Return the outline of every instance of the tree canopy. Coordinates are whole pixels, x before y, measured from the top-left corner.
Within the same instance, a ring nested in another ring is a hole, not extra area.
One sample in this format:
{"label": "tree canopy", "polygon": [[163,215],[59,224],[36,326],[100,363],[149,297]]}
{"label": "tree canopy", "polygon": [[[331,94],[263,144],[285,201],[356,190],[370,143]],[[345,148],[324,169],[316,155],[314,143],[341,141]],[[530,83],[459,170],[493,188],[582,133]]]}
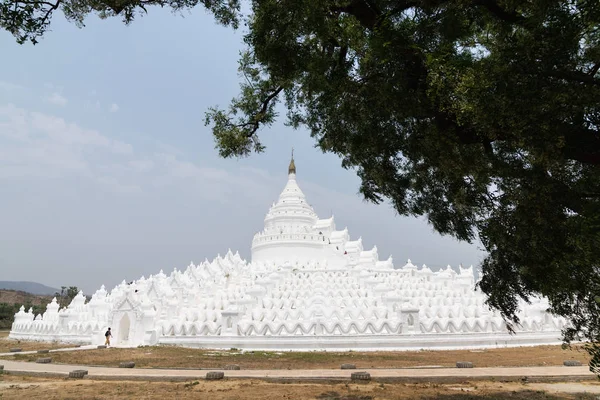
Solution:
{"label": "tree canopy", "polygon": [[55,296],[59,305],[61,308],[68,307],[72,300],[76,297],[80,290],[77,286],[61,286],[61,292],[55,292]]}
{"label": "tree canopy", "polygon": [[199,6],[203,6],[214,15],[217,22],[237,28],[238,24],[240,7],[240,0],[48,0],[0,0],[0,27],[12,33],[20,44],[30,41],[34,44],[38,43],[38,38],[44,34],[50,25],[53,14],[59,9],[68,20],[83,28],[85,18],[90,14],[95,14],[103,19],[118,16],[127,24],[133,21],[138,16],[146,13],[149,6],[167,7],[176,12]]}
{"label": "tree canopy", "polygon": [[[247,50],[240,59],[241,92],[226,109],[214,108],[207,111],[206,122],[211,126],[222,157],[244,156],[265,150],[258,137],[260,129],[275,122],[278,101],[287,109],[286,121],[293,127],[307,127],[321,150],[339,155],[345,168],[354,168],[362,181],[360,192],[373,203],[389,198],[400,215],[426,216],[436,231],[467,241],[481,240],[488,254],[482,264],[481,289],[489,295],[489,304],[501,311],[507,320],[517,324],[518,301],[542,294],[549,298],[552,312],[567,317],[572,325],[564,331],[565,340],[588,339],[590,352],[600,361],[600,305],[600,1],[591,0],[253,0],[244,38]],[[236,27],[242,17],[238,1],[72,1],[60,2],[67,17],[81,23],[85,14],[94,11],[107,16],[121,14],[126,22],[149,5],[169,6],[176,10],[201,4],[213,12],[219,22]],[[21,41],[34,39],[44,31],[48,20],[36,4],[51,6],[44,2],[4,2],[0,23]]]}

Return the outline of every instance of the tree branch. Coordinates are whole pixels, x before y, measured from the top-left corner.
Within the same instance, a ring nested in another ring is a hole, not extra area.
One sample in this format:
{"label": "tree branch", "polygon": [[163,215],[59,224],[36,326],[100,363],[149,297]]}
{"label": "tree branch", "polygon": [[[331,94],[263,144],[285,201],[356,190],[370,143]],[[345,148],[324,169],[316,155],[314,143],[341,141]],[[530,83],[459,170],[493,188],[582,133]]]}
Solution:
{"label": "tree branch", "polygon": [[600,165],[600,132],[594,130],[582,128],[574,128],[567,125],[564,130],[565,132],[565,142],[564,153],[566,158],[581,162],[585,164]]}
{"label": "tree branch", "polygon": [[59,3],[63,0],[58,1],[56,4],[45,1],[35,1],[23,0],[19,0],[15,2],[15,4],[22,3],[22,4],[35,5],[46,5],[52,7],[53,10],[57,8]]}
{"label": "tree branch", "polygon": [[376,22],[375,27],[379,27],[385,20],[405,11],[411,8],[419,6],[422,3],[418,0],[403,0],[405,1],[400,1],[398,5],[391,10],[382,14],[380,14]]}
{"label": "tree branch", "polygon": [[[562,128],[565,144],[562,150],[563,156],[567,159],[577,161],[585,164],[596,165],[600,165],[600,133],[594,130],[576,127],[565,124]],[[498,131],[494,140],[484,137],[479,136],[476,131],[462,125],[457,124],[453,116],[442,112],[434,112],[436,126],[441,133],[453,132],[459,143],[464,145],[475,144],[482,145],[487,153],[493,154],[492,143],[496,141],[504,141],[511,140],[510,135]]]}
{"label": "tree branch", "polygon": [[385,13],[385,17],[391,17],[395,15],[413,7],[417,7],[420,3],[420,1],[418,0],[404,0],[406,1],[399,2],[399,4],[391,10],[390,11]]}
{"label": "tree branch", "polygon": [[[378,9],[374,3],[369,0],[352,0],[348,5],[340,7],[334,7],[330,8],[331,12],[340,12],[352,15],[367,29],[372,30],[378,26],[386,19],[411,8],[422,6],[423,2],[419,0],[406,0],[398,1],[396,6],[392,10],[383,13]],[[495,17],[507,22],[514,23],[521,23],[525,21],[525,17],[514,11],[510,12],[501,7],[495,0],[473,0],[474,5],[483,7]],[[448,2],[447,0],[435,0],[428,3],[428,7],[436,7]]]}
{"label": "tree branch", "polygon": [[342,12],[354,16],[366,29],[373,30],[377,23],[381,13],[369,0],[352,0],[348,5],[340,7],[331,7],[330,12]]}
{"label": "tree branch", "polygon": [[[57,2],[50,7],[42,19],[42,24],[45,24],[46,22],[49,18],[51,13],[58,8],[62,1],[63,0],[57,0]],[[49,4],[51,3],[47,3],[45,4]]]}
{"label": "tree branch", "polygon": [[252,129],[245,135],[248,137],[252,137],[256,132],[259,129],[261,117],[263,115],[267,112],[270,102],[284,89],[283,86],[280,86],[264,100],[261,108],[258,113],[254,114],[254,121],[248,122],[242,124],[236,125],[239,127],[243,127],[252,126]]}
{"label": "tree branch", "polygon": [[[581,83],[586,84],[596,85],[600,86],[600,80],[593,77],[594,74],[587,74],[582,72],[576,71],[550,71],[548,72],[544,72],[542,73],[544,76],[557,78],[566,80],[568,81]],[[597,66],[593,67],[596,68]]]}
{"label": "tree branch", "polygon": [[496,17],[504,21],[512,23],[519,23],[525,21],[524,17],[515,11],[509,12],[502,8],[496,1],[492,0],[474,0],[473,3],[474,5],[478,5],[483,7]]}

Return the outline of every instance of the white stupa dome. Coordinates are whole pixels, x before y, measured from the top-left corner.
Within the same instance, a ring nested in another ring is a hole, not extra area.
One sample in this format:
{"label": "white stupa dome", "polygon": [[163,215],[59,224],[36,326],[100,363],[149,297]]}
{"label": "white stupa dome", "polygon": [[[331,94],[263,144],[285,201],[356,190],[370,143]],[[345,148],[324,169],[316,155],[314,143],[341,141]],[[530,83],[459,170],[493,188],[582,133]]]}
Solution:
{"label": "white stupa dome", "polygon": [[531,304],[522,303],[521,322],[515,335],[508,334],[505,323],[497,312],[490,312],[482,292],[476,289],[473,268],[459,268],[459,273],[449,266],[436,272],[425,265],[420,269],[409,260],[402,268],[395,268],[391,257],[380,261],[377,247],[363,249],[362,237],[352,241],[347,228],[337,231],[333,216],[320,220],[297,183],[295,162],[292,155],[286,184],[278,199],[266,213],[263,229],[252,239],[251,262],[247,262],[230,250],[225,255],[196,265],[192,262],[185,270],[174,269],[169,275],[163,272],[128,283],[124,281],[109,292],[102,286],[89,301],[80,292],[66,310],[60,310],[56,300],[49,304],[45,313],[37,316],[22,307],[16,314],[9,338],[16,339],[100,344],[104,341],[103,333],[110,325],[116,346],[167,344],[211,348],[227,348],[305,350],[464,348],[560,343],[560,332],[567,321],[546,313],[547,302],[544,298]]}

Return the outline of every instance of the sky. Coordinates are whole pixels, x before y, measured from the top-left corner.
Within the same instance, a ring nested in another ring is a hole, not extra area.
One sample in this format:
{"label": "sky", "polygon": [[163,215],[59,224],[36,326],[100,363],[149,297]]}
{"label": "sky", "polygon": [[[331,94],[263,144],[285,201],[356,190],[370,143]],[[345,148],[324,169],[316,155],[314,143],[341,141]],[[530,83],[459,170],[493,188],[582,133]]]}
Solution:
{"label": "sky", "polygon": [[11,34],[0,30],[1,65],[0,86],[0,280],[30,280],[54,287],[78,286],[91,295],[103,283],[110,289],[120,282],[196,263],[224,254],[230,249],[249,259],[252,236],[263,227],[264,215],[285,185],[291,151],[294,147],[298,183],[321,218],[334,214],[338,230],[348,227],[352,241],[361,236],[366,250],[376,245],[381,259],[392,255],[398,268],[408,260],[435,268],[478,265],[485,255],[480,244],[463,243],[437,234],[424,218],[399,217],[389,204],[375,205],[365,202],[358,192],[360,182],[354,171],[342,169],[339,157],[319,151],[306,130],[293,130],[280,122],[259,132],[267,152],[242,159],[220,159],[209,127],[204,126],[204,112],[211,106],[225,107],[238,90],[237,60],[242,47],[243,29],[237,32],[214,24],[212,17],[199,8],[182,16],[154,8],[127,27],[118,19],[101,20],[91,15],[81,30],[56,13],[49,31],[37,45],[18,45]]}

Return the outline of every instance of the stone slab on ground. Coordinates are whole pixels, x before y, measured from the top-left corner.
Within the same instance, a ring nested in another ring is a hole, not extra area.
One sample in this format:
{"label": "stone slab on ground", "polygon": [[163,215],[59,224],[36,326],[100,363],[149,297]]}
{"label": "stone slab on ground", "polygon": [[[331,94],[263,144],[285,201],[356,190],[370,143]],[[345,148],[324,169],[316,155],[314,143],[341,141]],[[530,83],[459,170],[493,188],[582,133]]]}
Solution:
{"label": "stone slab on ground", "polygon": [[69,371],[68,377],[74,379],[83,379],[85,376],[86,375],[84,371],[82,370],[75,370],[70,372]]}
{"label": "stone slab on ground", "polygon": [[[528,382],[545,382],[591,380],[597,379],[595,375],[589,371],[588,367],[575,367],[554,366],[550,367],[477,368],[470,369],[452,368],[422,369],[367,369],[363,371],[370,374],[372,380],[384,382],[440,382],[447,383],[468,380],[494,380],[520,381],[526,378]],[[88,379],[125,380],[180,381],[205,378],[206,370],[150,369],[139,369],[96,367],[85,367],[88,371]],[[236,370],[226,371],[226,378],[243,379],[263,379],[271,381],[301,381],[350,380],[352,370],[330,369],[314,369],[310,370]],[[48,376],[66,377],[72,371],[83,366],[54,364],[40,364],[3,360],[5,371],[15,375]]]}
{"label": "stone slab on ground", "polygon": [[205,378],[207,380],[218,380],[223,379],[225,375],[224,372],[220,371],[211,371],[206,373]]}
{"label": "stone slab on ground", "polygon": [[370,373],[366,372],[353,372],[351,375],[351,380],[354,381],[369,381],[371,380],[371,376]]}
{"label": "stone slab on ground", "polygon": [[86,369],[78,369],[71,372],[75,372],[84,373],[82,374],[86,375],[88,374],[88,370]]}
{"label": "stone slab on ground", "polygon": [[563,363],[564,366],[570,366],[568,367],[576,366],[580,366],[583,364],[580,361],[576,360],[565,360]]}

